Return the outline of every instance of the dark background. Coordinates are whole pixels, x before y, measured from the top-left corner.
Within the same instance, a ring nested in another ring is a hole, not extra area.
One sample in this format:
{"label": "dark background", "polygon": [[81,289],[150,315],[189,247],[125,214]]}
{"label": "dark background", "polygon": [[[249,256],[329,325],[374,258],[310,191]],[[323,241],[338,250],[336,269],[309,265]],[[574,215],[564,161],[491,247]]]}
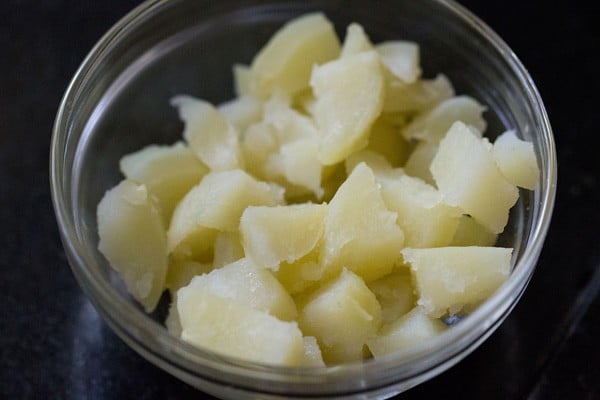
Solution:
{"label": "dark background", "polygon": [[[59,238],[49,192],[48,158],[53,120],[62,95],[77,67],[100,36],[139,1],[1,0],[0,5],[0,353],[0,399],[58,398],[63,399],[158,399],[203,398],[201,394],[145,361],[119,340],[99,318],[71,275]],[[597,15],[591,10],[594,2],[574,1],[466,0],[461,2],[488,23],[514,50],[534,78],[547,108],[557,142],[559,173],[557,200],[552,226],[536,272],[530,286],[513,313],[487,342],[454,368],[400,397],[407,399],[428,399],[438,395],[467,399],[600,399],[600,242],[598,232],[600,225],[600,157],[597,146],[600,129],[599,33]]]}

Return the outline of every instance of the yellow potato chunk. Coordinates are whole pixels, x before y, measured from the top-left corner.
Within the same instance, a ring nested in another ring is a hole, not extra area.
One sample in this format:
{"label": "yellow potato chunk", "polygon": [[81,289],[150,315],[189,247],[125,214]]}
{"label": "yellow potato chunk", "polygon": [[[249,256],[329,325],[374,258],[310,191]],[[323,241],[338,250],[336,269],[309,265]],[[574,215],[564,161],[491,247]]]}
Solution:
{"label": "yellow potato chunk", "polygon": [[167,246],[165,230],[159,208],[155,199],[151,197],[145,185],[139,185],[129,180],[123,180],[117,186],[106,192],[98,205],[97,212],[97,219],[99,239],[98,248],[123,280],[128,290],[133,296],[149,312],[155,308],[163,291],[167,269]]}
{"label": "yellow potato chunk", "polygon": [[424,140],[431,143],[437,143],[442,139],[453,124],[458,121],[471,126],[481,133],[485,131],[487,124],[481,113],[485,112],[485,108],[475,100],[468,96],[458,96],[443,101],[431,110],[418,116],[407,126],[403,129],[402,133],[406,139],[415,139]]}
{"label": "yellow potato chunk", "polygon": [[305,359],[302,333],[299,329],[296,322],[288,322],[282,321],[264,311],[258,310],[249,305],[234,299],[221,297],[209,291],[188,286],[183,288],[178,292],[177,301],[177,307],[182,329],[181,338],[194,345],[228,356],[260,363],[276,365],[294,366],[303,364]]}
{"label": "yellow potato chunk", "polygon": [[438,145],[422,141],[417,144],[408,158],[404,167],[405,174],[421,179],[430,184],[435,184],[430,169],[431,163],[438,150]]}
{"label": "yellow potato chunk", "polygon": [[[278,270],[274,272],[275,276],[291,295],[297,295],[306,290],[313,288],[324,281],[335,276],[336,271],[325,271],[319,260],[319,249],[317,246],[314,250],[300,259],[291,263],[283,262],[280,265]],[[329,272],[329,275],[325,276],[325,272]]]}
{"label": "yellow potato chunk", "polygon": [[314,68],[310,82],[316,98],[314,109],[314,117],[322,136],[319,157],[323,164],[331,165],[341,161],[353,152],[365,147],[368,142],[369,129],[382,110],[384,92],[383,87],[383,77],[378,54],[374,51],[369,51],[342,58]]}
{"label": "yellow potato chunk", "polygon": [[421,74],[419,50],[419,46],[414,42],[402,41],[397,40],[380,43],[375,47],[381,58],[382,63],[391,74],[405,83],[414,83],[419,78]]}
{"label": "yellow potato chunk", "polygon": [[186,286],[189,290],[198,291],[206,291],[223,298],[230,298],[250,306],[255,309],[265,311],[279,319],[289,321],[297,318],[297,312],[295,304],[291,297],[273,275],[271,271],[258,266],[245,257],[235,262],[214,270],[209,273],[197,276]]}
{"label": "yellow potato chunk", "polygon": [[234,262],[244,257],[244,252],[239,232],[233,232],[221,231],[216,234],[214,245],[214,253],[213,264],[214,268],[219,268],[223,266]]}
{"label": "yellow potato chunk", "polygon": [[499,233],[503,231],[507,223],[510,209],[516,202],[518,198],[518,191],[515,186],[506,181],[499,171],[492,155],[490,143],[484,138],[477,138],[465,124],[456,121],[452,126],[445,137],[440,143],[438,151],[431,164],[430,170],[436,183],[446,202],[451,205],[458,206],[493,233]]}
{"label": "yellow potato chunk", "polygon": [[383,109],[384,112],[422,112],[431,109],[443,101],[452,98],[455,94],[453,86],[446,76],[442,74],[438,74],[435,79],[422,79],[409,84],[399,79],[387,79],[386,84],[386,91]]}
{"label": "yellow potato chunk", "polygon": [[447,313],[451,315],[459,312],[466,306],[475,305],[491,296],[506,280],[510,274],[512,249],[495,247],[450,247],[422,249],[405,248],[402,252],[405,262],[410,264],[419,298],[418,303],[429,316],[438,317]]}
{"label": "yellow potato chunk", "polygon": [[211,172],[205,176],[199,184],[190,190],[175,209],[167,235],[169,251],[187,252],[192,251],[195,246],[199,246],[210,241],[214,242],[215,234],[210,230],[235,231],[238,227],[240,218],[245,208],[250,205],[274,205],[283,203],[283,191],[274,185],[258,181],[242,170],[231,170],[229,171]]}
{"label": "yellow potato chunk", "polygon": [[292,94],[299,92],[308,87],[310,77],[313,66],[325,63],[338,57],[340,53],[340,44],[332,24],[320,13],[314,13],[296,19],[283,26],[258,53],[252,62],[251,70],[256,92],[265,99],[277,91]]}
{"label": "yellow potato chunk", "polygon": [[311,336],[303,336],[304,352],[304,361],[303,365],[308,366],[316,367],[317,366],[323,367],[325,366],[319,346],[317,341],[315,337]]}
{"label": "yellow potato chunk", "polygon": [[317,337],[325,363],[332,364],[362,360],[364,356],[364,345],[369,338],[375,335],[380,326],[381,320],[381,310],[374,294],[370,291],[361,278],[345,268],[337,279],[330,282],[309,295],[300,311],[299,326],[306,335]]}
{"label": "yellow potato chunk", "polygon": [[371,128],[367,149],[372,150],[384,156],[393,167],[398,167],[404,165],[408,157],[410,149],[410,145],[400,133],[400,131],[393,122],[386,118],[379,117],[374,123]]}
{"label": "yellow potato chunk", "polygon": [[170,292],[174,296],[179,289],[188,285],[195,276],[204,274],[209,272],[213,269],[213,265],[210,263],[202,263],[190,260],[182,260],[180,261],[173,261],[169,266],[165,282],[165,286]]}
{"label": "yellow potato chunk", "polygon": [[352,23],[347,26],[346,34],[342,48],[340,58],[344,58],[355,54],[367,51],[373,50],[373,46],[369,38],[360,24]]}
{"label": "yellow potato chunk", "polygon": [[120,169],[126,178],[145,185],[150,193],[157,198],[163,218],[163,222],[167,225],[176,206],[181,199],[208,171],[207,167],[197,158],[189,148],[179,141],[174,146],[162,146],[152,145],[131,154],[124,156],[120,161]]}
{"label": "yellow potato chunk", "polygon": [[251,124],[259,122],[262,116],[263,109],[262,102],[254,96],[247,95],[239,97],[222,104],[218,107],[218,111],[236,128],[238,132],[242,132]]}
{"label": "yellow potato chunk", "polygon": [[404,245],[408,247],[414,247],[418,248],[447,246],[451,243],[459,223],[461,212],[459,208],[450,206],[444,203],[442,194],[434,187],[419,179],[405,175],[393,179],[380,178],[382,198],[388,209],[398,214],[397,222],[404,233],[405,237]]}
{"label": "yellow potato chunk", "polygon": [[325,221],[322,255],[322,263],[328,269],[337,270],[346,267],[362,277],[366,281],[371,281],[390,273],[397,261],[404,242],[404,236],[402,231],[396,223],[397,214],[387,209],[381,196],[380,189],[370,168],[366,164],[362,163],[355,167],[346,181],[342,184],[329,204],[329,208]]}
{"label": "yellow potato chunk", "polygon": [[384,326],[376,337],[367,342],[369,349],[375,358],[381,357],[390,354],[411,348],[428,340],[437,336],[445,331],[447,327],[444,323],[437,319],[432,318],[425,314],[419,307],[414,307],[410,312],[391,324]]}
{"label": "yellow potato chunk", "polygon": [[238,168],[243,166],[242,154],[239,145],[238,134],[232,124],[214,107],[208,102],[188,96],[177,96],[171,99],[171,104],[178,108],[180,118],[184,121],[185,125],[183,136],[189,144],[190,148],[194,151],[198,158],[213,170],[228,170]]}
{"label": "yellow potato chunk", "polygon": [[274,207],[258,206],[251,206],[246,209],[241,217],[240,228],[245,254],[254,261],[257,265],[275,270],[279,269],[279,264],[284,261],[288,263],[292,263],[309,253],[316,245],[322,237],[324,228],[324,219],[327,212],[327,205],[306,203],[300,204]]}
{"label": "yellow potato chunk", "polygon": [[367,284],[369,288],[375,295],[381,307],[382,324],[385,325],[394,322],[413,308],[417,300],[413,290],[410,269],[403,266],[390,274]]}
{"label": "yellow potato chunk", "polygon": [[489,231],[470,216],[466,215],[462,215],[456,231],[452,240],[451,246],[494,246],[498,235]]}
{"label": "yellow potato chunk", "polygon": [[507,131],[501,135],[495,140],[492,151],[494,158],[499,169],[503,176],[511,183],[517,186],[532,190],[536,187],[540,173],[536,157],[532,143],[521,140],[517,137],[515,131]]}
{"label": "yellow potato chunk", "polygon": [[252,94],[255,90],[254,85],[255,85],[250,66],[241,64],[233,64],[232,70],[234,81],[234,90],[236,95],[240,97],[243,96],[254,95]]}

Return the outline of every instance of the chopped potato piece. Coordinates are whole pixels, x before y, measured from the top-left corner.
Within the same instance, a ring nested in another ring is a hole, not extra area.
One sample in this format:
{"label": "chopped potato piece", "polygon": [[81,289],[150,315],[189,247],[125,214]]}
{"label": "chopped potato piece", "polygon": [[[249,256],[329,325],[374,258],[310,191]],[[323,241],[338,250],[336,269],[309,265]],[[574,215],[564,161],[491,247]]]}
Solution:
{"label": "chopped potato piece", "polygon": [[179,290],[177,298],[177,307],[182,329],[182,339],[194,345],[228,356],[266,364],[293,366],[302,365],[305,361],[303,337],[296,323],[282,321],[264,311],[258,310],[245,303],[229,298],[223,298],[208,291],[188,286]]}
{"label": "chopped potato piece", "polygon": [[249,206],[244,212],[241,218],[240,226],[245,254],[254,261],[257,265],[275,270],[279,270],[279,264],[284,261],[288,263],[292,263],[309,253],[316,245],[323,235],[324,221],[327,210],[327,204],[300,204],[274,207],[258,206]]}
{"label": "chopped potato piece", "polygon": [[364,356],[364,348],[366,341],[376,333],[380,326],[381,320],[381,310],[374,294],[370,291],[361,278],[345,268],[339,277],[320,288],[308,297],[300,311],[299,326],[306,335],[315,336],[320,346],[323,357],[326,363],[338,363],[362,360]]}
{"label": "chopped potato piece", "polygon": [[[283,191],[278,187],[256,180],[242,170],[232,170],[230,171],[212,172],[206,175],[198,185],[191,189],[175,209],[168,233],[168,248],[171,253],[181,246],[192,248],[198,245],[198,240],[207,241],[210,234],[213,243],[216,231],[212,235],[210,229],[216,230],[233,231],[238,228],[240,218],[245,208],[250,205],[274,205],[283,203]],[[196,235],[200,235],[199,239]]]}
{"label": "chopped potato piece", "polygon": [[190,189],[197,184],[208,171],[207,167],[197,158],[189,148],[179,141],[174,146],[162,146],[152,145],[134,153],[124,156],[120,161],[120,169],[126,178],[146,185],[151,195],[156,196],[165,225],[167,225],[177,204]]}
{"label": "chopped potato piece", "polygon": [[396,77],[406,83],[414,83],[420,77],[421,73],[419,52],[419,48],[417,44],[413,42],[403,41],[387,41],[379,44],[375,47],[381,58],[383,65]]}
{"label": "chopped potato piece", "polygon": [[481,115],[485,111],[485,107],[481,105],[475,100],[467,96],[458,96],[443,101],[434,108],[428,112],[418,116],[407,126],[403,129],[402,133],[406,139],[415,139],[424,140],[431,143],[438,143],[457,120],[467,125],[473,126],[476,130],[480,132],[478,136],[485,131],[487,124]]}
{"label": "chopped potato piece", "polygon": [[492,295],[507,279],[511,269],[511,259],[512,249],[495,247],[473,247],[450,247],[423,249],[405,248],[402,252],[405,261],[410,264],[415,281],[415,286],[419,296],[418,304],[423,307],[426,313],[434,317],[438,317],[447,313],[451,315],[459,312],[463,307],[476,304]]}
{"label": "chopped potato piece", "polygon": [[325,366],[319,346],[315,337],[311,336],[303,336],[304,352],[304,361],[303,365],[308,366]]}
{"label": "chopped potato piece", "polygon": [[171,104],[178,108],[179,114],[185,125],[183,135],[190,147],[200,159],[213,170],[228,170],[243,167],[243,159],[236,130],[220,112],[208,102],[188,96],[176,96],[171,100]]}
{"label": "chopped potato piece", "polygon": [[446,330],[447,326],[439,320],[430,317],[418,307],[416,307],[407,314],[389,325],[383,327],[377,336],[371,339],[367,342],[369,349],[375,358],[380,357],[400,351],[409,349],[430,339],[437,336]]}
{"label": "chopped potato piece", "polygon": [[177,291],[181,288],[188,285],[195,276],[204,274],[209,272],[213,269],[213,265],[210,263],[202,263],[190,260],[184,260],[180,261],[174,261],[169,265],[165,282],[165,286],[170,292],[174,296]]}
{"label": "chopped potato piece", "polygon": [[456,231],[452,240],[451,246],[494,246],[498,235],[491,232],[468,215],[462,215]]}
{"label": "chopped potato piece", "polygon": [[306,290],[313,288],[324,281],[335,276],[337,271],[329,271],[325,270],[319,260],[319,250],[317,246],[314,250],[302,258],[291,263],[282,262],[275,274],[276,277],[291,295],[296,295]]}
{"label": "chopped potato piece", "polygon": [[[510,209],[516,202],[518,198],[518,190],[503,177],[497,167],[491,152],[491,146],[487,139],[475,136],[469,128],[461,122],[457,121],[452,126],[445,137],[440,143],[439,149],[433,160],[430,168],[435,181],[446,202],[451,205],[458,206],[493,233],[498,233],[502,232],[507,223]],[[468,157],[463,156],[468,153]]]}
{"label": "chopped potato piece", "polygon": [[241,242],[241,238],[238,232],[219,231],[216,235],[214,243],[214,251],[213,268],[219,268],[223,266],[234,262],[244,257],[244,251]]}
{"label": "chopped potato piece", "polygon": [[256,87],[256,92],[263,97],[268,97],[277,91],[281,91],[288,94],[294,94],[308,87],[311,73],[313,66],[325,63],[338,57],[340,53],[340,44],[332,24],[320,13],[314,13],[296,19],[288,23],[279,30],[260,51],[254,59],[251,66],[252,74]]}
{"label": "chopped potato piece", "polygon": [[410,269],[403,266],[390,274],[367,284],[369,288],[375,295],[381,307],[382,324],[385,325],[395,321],[413,308],[416,303],[416,297],[413,291]]}
{"label": "chopped potato piece", "polygon": [[244,131],[251,124],[259,122],[262,116],[263,109],[261,101],[254,97],[247,95],[235,99],[222,104],[218,107],[218,111],[240,132]]}
{"label": "chopped potato piece", "polygon": [[367,51],[373,50],[373,46],[370,40],[366,34],[362,26],[356,23],[352,23],[347,26],[346,35],[342,48],[340,58],[344,58],[355,54]]}
{"label": "chopped potato piece", "polygon": [[121,277],[130,293],[144,306],[145,310],[149,312],[154,309],[163,291],[167,268],[167,246],[165,229],[159,209],[155,199],[151,197],[145,185],[139,185],[129,180],[123,180],[117,186],[106,192],[98,205],[97,212],[97,219],[99,239],[98,248]]}
{"label": "chopped potato piece", "polygon": [[342,184],[329,204],[329,208],[325,221],[324,239],[322,253],[322,262],[326,269],[337,270],[346,267],[362,277],[366,281],[371,281],[388,274],[399,259],[404,240],[403,232],[396,223],[397,214],[387,209],[381,196],[380,189],[370,168],[366,164],[362,163],[355,167],[346,181]]}
{"label": "chopped potato piece", "polygon": [[190,291],[206,291],[223,298],[230,298],[247,305],[255,309],[265,311],[281,320],[290,321],[297,317],[297,312],[295,304],[291,297],[273,275],[271,271],[258,266],[248,259],[244,258],[208,273],[194,277],[186,288]]}
{"label": "chopped potato piece", "polygon": [[444,203],[442,194],[434,187],[419,179],[405,175],[393,179],[379,178],[381,185],[381,195],[388,209],[398,214],[397,222],[405,236],[404,245],[408,247],[414,247],[418,248],[447,246],[451,243],[459,223],[461,212],[459,208],[450,206]]}
{"label": "chopped potato piece", "polygon": [[255,90],[254,85],[254,81],[252,76],[252,72],[249,66],[241,64],[234,64],[232,70],[233,75],[234,79],[234,89],[237,96],[244,96],[251,95]]}
{"label": "chopped potato piece", "polygon": [[495,160],[502,175],[511,183],[517,186],[532,190],[536,187],[540,173],[532,143],[521,140],[517,137],[514,131],[507,131],[497,138],[494,143],[492,151]]}
{"label": "chopped potato piece", "polygon": [[427,80],[418,80],[410,84],[408,84],[398,79],[387,79],[386,86],[386,93],[383,108],[383,112],[420,112],[425,111],[434,107],[443,101],[452,98],[455,94],[453,86],[446,76],[442,74],[438,74],[435,79]]}
{"label": "chopped potato piece", "polygon": [[430,184],[435,184],[433,177],[430,170],[431,163],[438,150],[438,145],[426,142],[419,142],[416,146],[408,158],[404,168],[406,174],[421,179]]}
{"label": "chopped potato piece", "polygon": [[316,102],[314,109],[314,116],[322,136],[319,158],[326,165],[331,165],[341,161],[353,152],[366,146],[368,142],[368,135],[370,127],[380,114],[383,103],[383,78],[379,58],[375,51],[369,51],[342,58],[314,68],[310,82],[315,94]]}
{"label": "chopped potato piece", "polygon": [[384,117],[379,117],[374,123],[371,128],[367,149],[372,150],[384,156],[393,167],[398,167],[404,165],[409,155],[410,148],[409,144],[400,133],[400,131],[391,120]]}

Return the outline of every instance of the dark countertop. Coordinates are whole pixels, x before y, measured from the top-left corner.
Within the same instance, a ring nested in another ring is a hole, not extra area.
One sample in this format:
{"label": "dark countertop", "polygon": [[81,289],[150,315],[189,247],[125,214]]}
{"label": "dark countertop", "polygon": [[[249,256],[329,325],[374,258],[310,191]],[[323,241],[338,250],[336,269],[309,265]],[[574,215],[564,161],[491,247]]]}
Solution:
{"label": "dark countertop", "polygon": [[[201,394],[136,355],[102,322],[78,286],[68,266],[58,234],[49,193],[48,158],[52,124],[61,97],[73,73],[89,49],[110,26],[139,2],[130,0],[116,2],[63,0],[3,0],[0,4],[0,239],[1,247],[0,310],[0,399],[58,398],[63,399],[157,399],[204,398]],[[533,281],[515,310],[492,337],[457,366],[400,397],[408,399],[428,399],[438,394],[463,399],[600,399],[600,242],[597,229],[600,225],[600,158],[594,144],[598,143],[600,36],[592,3],[577,0],[554,2],[506,0],[466,1],[462,3],[484,19],[513,49],[533,76],[548,110],[557,143],[559,168],[558,194],[552,226]]]}

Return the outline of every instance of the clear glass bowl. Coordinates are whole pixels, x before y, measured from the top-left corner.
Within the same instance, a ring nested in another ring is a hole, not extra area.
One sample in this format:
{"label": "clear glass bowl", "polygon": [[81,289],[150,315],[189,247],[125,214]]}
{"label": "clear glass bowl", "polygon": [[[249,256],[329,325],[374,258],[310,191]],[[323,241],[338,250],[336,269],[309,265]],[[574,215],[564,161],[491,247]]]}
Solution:
{"label": "clear glass bowl", "polygon": [[[68,87],[56,119],[51,150],[51,185],[55,210],[64,246],[74,275],[103,318],[120,337],[145,358],[180,379],[204,391],[223,398],[388,398],[428,379],[457,363],[486,339],[508,315],[524,291],[534,271],[550,221],[556,186],[556,158],[551,128],[540,96],[528,73],[507,45],[485,24],[455,2],[437,0],[343,1],[244,1],[156,0],[143,3],[120,21],[93,48]],[[413,40],[421,44],[421,58],[425,76],[446,73],[460,94],[470,94],[488,106],[488,135],[493,137],[507,128],[515,128],[526,139],[533,142],[541,169],[538,188],[533,192],[524,192],[511,213],[511,222],[499,240],[502,245],[514,247],[514,269],[508,281],[488,301],[441,336],[423,346],[377,360],[325,368],[287,368],[263,366],[221,356],[192,347],[169,334],[162,324],[165,307],[148,316],[130,296],[97,248],[96,207],[104,192],[120,180],[118,158],[151,143],[172,143],[181,138],[182,125],[168,101],[175,94],[186,93],[217,103],[233,97],[231,67],[235,63],[248,63],[273,32],[287,20],[313,10],[322,10],[335,24],[342,38],[348,22],[360,22],[375,43],[389,38]]]}

